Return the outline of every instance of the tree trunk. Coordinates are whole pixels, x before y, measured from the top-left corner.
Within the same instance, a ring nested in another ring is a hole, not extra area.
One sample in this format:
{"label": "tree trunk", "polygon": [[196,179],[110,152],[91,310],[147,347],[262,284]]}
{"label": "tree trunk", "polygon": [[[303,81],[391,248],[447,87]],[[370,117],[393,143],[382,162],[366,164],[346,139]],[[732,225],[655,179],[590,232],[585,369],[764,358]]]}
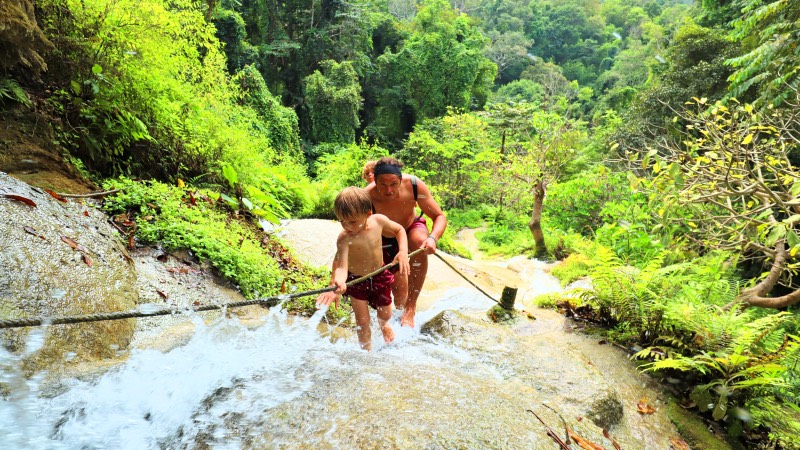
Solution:
{"label": "tree trunk", "polygon": [[[779,297],[765,297],[775,286],[779,280],[782,273],[785,269],[787,253],[784,240],[780,240],[776,245],[775,252],[775,256],[768,276],[756,285],[741,292],[737,299],[738,302],[742,302],[746,306],[755,306],[767,308],[783,308],[800,302],[800,289]],[[726,307],[734,306],[732,305],[726,305]]]}
{"label": "tree trunk", "polygon": [[531,217],[528,226],[532,234],[535,244],[535,256],[538,258],[546,255],[547,251],[543,231],[541,227],[541,222],[543,203],[546,191],[546,187],[543,180],[538,180],[534,186],[534,202]]}

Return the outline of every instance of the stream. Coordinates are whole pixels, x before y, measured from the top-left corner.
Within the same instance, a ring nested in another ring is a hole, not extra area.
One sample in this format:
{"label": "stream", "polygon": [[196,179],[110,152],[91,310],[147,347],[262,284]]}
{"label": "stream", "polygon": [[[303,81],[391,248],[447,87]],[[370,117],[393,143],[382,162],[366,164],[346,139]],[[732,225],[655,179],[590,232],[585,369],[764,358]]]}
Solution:
{"label": "stream", "polygon": [[[255,320],[223,315],[183,317],[192,330],[183,341],[166,349],[135,345],[120,364],[97,376],[67,378],[56,383],[46,382],[46,373],[24,378],[17,357],[0,348],[0,382],[10,386],[10,392],[0,403],[0,433],[4,448],[39,449],[451,449],[553,449],[559,447],[547,433],[548,426],[564,439],[564,423],[579,435],[606,448],[614,448],[612,439],[625,449],[667,449],[678,433],[663,411],[659,392],[647,377],[637,373],[623,352],[572,331],[572,325],[557,313],[533,307],[529,302],[537,294],[561,289],[542,262],[522,258],[496,263],[451,259],[493,295],[515,275],[520,292],[517,307],[530,312],[536,319],[524,318],[513,327],[490,324],[485,313],[494,303],[432,257],[429,278],[419,302],[416,329],[400,328],[398,313],[392,320],[398,338],[388,346],[381,341],[373,311],[373,353],[360,351],[354,333],[327,323],[321,310],[309,318],[290,317],[279,307],[264,309]],[[450,337],[421,333],[426,323],[444,311],[455,312],[477,325],[465,335]],[[608,417],[589,419],[588,413],[608,396],[622,405],[614,422],[600,427]],[[25,352],[35,352],[48,328],[36,328]],[[657,410],[654,414],[639,414],[635,404],[643,398]],[[310,249],[304,254],[318,258],[328,250]],[[325,236],[312,241],[329,244],[335,241]]]}

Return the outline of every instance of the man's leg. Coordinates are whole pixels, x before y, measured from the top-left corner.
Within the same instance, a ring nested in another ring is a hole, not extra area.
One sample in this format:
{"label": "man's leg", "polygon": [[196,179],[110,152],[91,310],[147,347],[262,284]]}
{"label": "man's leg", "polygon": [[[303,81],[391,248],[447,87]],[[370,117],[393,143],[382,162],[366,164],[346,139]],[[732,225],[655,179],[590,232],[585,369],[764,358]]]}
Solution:
{"label": "man's leg", "polygon": [[[415,324],[414,320],[416,308],[416,303],[420,293],[426,277],[428,266],[428,255],[423,252],[410,259],[410,273],[408,279],[408,295],[404,313],[401,319],[401,326],[408,326],[413,328]],[[420,247],[428,235],[427,228],[418,227],[411,230],[409,234],[409,253]]]}

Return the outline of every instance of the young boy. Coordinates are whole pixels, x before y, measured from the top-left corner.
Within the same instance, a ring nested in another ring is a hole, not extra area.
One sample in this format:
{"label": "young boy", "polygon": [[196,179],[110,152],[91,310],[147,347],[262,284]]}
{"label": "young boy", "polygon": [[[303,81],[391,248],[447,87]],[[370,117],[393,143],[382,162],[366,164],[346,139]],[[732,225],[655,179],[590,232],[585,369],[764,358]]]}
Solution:
{"label": "young boy", "polygon": [[[331,286],[337,286],[335,291],[321,294],[317,299],[317,305],[330,305],[333,301],[338,308],[339,296],[343,294],[350,297],[356,319],[358,336],[361,347],[367,351],[371,350],[371,339],[369,306],[376,309],[380,327],[386,344],[392,342],[395,335],[388,322],[391,317],[392,300],[391,295],[391,286],[394,281],[394,274],[388,270],[350,287],[345,286],[347,282],[373,272],[383,266],[382,236],[397,238],[400,250],[394,259],[399,265],[399,272],[406,277],[409,271],[407,235],[403,227],[380,214],[373,214],[370,197],[364,189],[348,186],[337,195],[334,204],[334,211],[343,228],[337,239],[337,254],[334,261]],[[400,293],[399,304],[405,304],[406,293]]]}

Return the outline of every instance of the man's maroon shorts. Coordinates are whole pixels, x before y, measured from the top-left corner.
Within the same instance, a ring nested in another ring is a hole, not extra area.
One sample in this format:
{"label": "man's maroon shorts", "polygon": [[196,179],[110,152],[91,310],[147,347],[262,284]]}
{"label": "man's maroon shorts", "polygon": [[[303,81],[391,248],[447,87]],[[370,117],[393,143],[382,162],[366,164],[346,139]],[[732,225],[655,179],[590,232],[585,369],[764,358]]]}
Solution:
{"label": "man's maroon shorts", "polygon": [[[394,238],[382,237],[383,258],[384,264],[388,264],[392,262],[399,251],[399,242]],[[407,237],[411,230],[421,227],[428,231],[425,217],[421,215],[415,218],[411,225],[406,229]],[[389,269],[395,274],[399,269],[399,265],[396,265]]]}
{"label": "man's maroon shorts", "polygon": [[[388,270],[384,270],[383,272],[369,279],[348,287],[344,295],[358,299],[367,301],[372,308],[377,309],[378,307],[390,305],[392,301],[391,294],[391,286],[394,281],[394,274]],[[360,277],[362,275],[348,274],[347,283]]]}

